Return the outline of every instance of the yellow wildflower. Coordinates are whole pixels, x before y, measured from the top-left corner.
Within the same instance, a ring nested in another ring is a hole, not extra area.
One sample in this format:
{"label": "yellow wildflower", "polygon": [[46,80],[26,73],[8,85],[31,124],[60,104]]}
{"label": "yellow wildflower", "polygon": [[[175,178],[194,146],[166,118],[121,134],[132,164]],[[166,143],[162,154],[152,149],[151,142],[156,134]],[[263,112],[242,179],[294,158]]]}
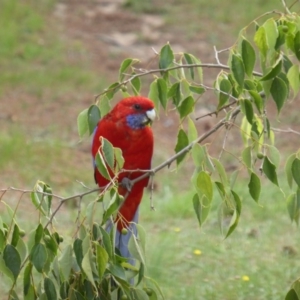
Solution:
{"label": "yellow wildflower", "polygon": [[245,275],[243,277],[242,275],[242,280],[245,281],[249,281],[250,280],[249,276]]}
{"label": "yellow wildflower", "polygon": [[201,250],[197,249],[192,252],[196,255],[201,255],[202,254]]}

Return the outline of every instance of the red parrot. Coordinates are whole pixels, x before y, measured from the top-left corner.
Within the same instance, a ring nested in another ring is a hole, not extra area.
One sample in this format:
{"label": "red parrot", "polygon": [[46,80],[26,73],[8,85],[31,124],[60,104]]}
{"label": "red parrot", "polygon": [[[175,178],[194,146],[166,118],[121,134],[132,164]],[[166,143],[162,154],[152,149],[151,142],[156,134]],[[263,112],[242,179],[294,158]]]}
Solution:
{"label": "red parrot", "polygon": [[[92,146],[92,154],[94,159],[101,145],[100,136],[111,142],[113,146],[121,149],[124,160],[123,170],[149,170],[151,167],[151,162],[153,151],[153,134],[150,125],[155,118],[154,104],[150,99],[140,96],[133,96],[122,100],[106,115],[99,121],[95,130]],[[132,231],[136,235],[136,229],[134,223],[138,222],[138,208],[142,198],[144,189],[148,184],[148,177],[134,184],[129,192],[124,186],[120,185],[118,190],[120,195],[127,196],[124,202],[120,208],[116,219],[117,225],[117,229],[116,246],[120,251],[122,255],[128,257],[130,256],[127,246]],[[94,174],[95,180],[99,187],[103,187],[110,182],[101,175],[96,166],[94,166]],[[143,172],[125,172],[118,175],[118,181],[120,184],[125,177],[131,180],[136,178],[143,174]],[[129,229],[127,235],[122,235],[121,231],[124,227]]]}

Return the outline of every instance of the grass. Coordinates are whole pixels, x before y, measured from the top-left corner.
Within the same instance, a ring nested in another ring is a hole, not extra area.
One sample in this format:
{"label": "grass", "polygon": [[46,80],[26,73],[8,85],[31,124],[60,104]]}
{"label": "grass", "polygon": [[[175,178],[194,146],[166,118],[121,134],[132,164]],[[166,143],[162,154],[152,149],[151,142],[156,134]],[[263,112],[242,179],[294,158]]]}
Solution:
{"label": "grass", "polygon": [[[215,193],[214,204],[209,218],[203,228],[199,229],[192,205],[191,199],[192,193],[180,184],[187,181],[185,173],[180,176],[163,172],[156,179],[160,184],[158,192],[154,196],[156,212],[151,212],[146,196],[141,208],[141,222],[147,233],[147,252],[148,272],[160,285],[167,299],[245,299],[249,300],[270,299],[283,299],[291,284],[299,275],[299,250],[298,228],[290,223],[281,192],[274,186],[265,182],[259,206],[246,196],[245,187],[247,183],[241,181],[235,188],[243,197],[242,217],[238,229],[225,241],[220,233],[217,218],[219,200]],[[0,12],[0,67],[0,103],[10,104],[5,96],[10,93],[26,94],[30,97],[40,99],[46,98],[47,103],[61,102],[62,96],[69,98],[67,106],[71,108],[74,104],[73,95],[86,90],[93,92],[102,90],[103,86],[86,61],[70,62],[67,55],[67,50],[79,53],[87,53],[84,45],[79,43],[67,44],[58,38],[57,29],[49,16],[55,2],[50,0],[33,1],[2,0]],[[45,134],[43,126],[23,128],[16,123],[6,122],[0,131],[0,182],[5,186],[31,188],[38,178],[52,185],[56,194],[69,196],[83,190],[82,186],[76,182],[77,178],[89,186],[94,186],[92,175],[88,140],[80,147],[74,146],[74,132],[68,129],[62,130],[61,120],[53,120],[53,133],[50,137]],[[247,1],[176,1],[167,1],[161,12],[167,20],[167,27],[186,32],[186,41],[193,40],[201,34],[213,42],[223,43],[221,38],[233,39],[233,35],[255,17],[266,11],[280,7],[280,1],[253,1],[250,6]],[[62,229],[67,241],[71,236],[77,209],[67,204],[57,216],[57,226]],[[30,199],[25,194],[20,202],[21,226],[27,231],[34,226],[36,211],[30,208]],[[142,5],[139,1],[128,1],[130,7],[141,13],[158,11],[151,8],[154,2],[149,1]],[[14,206],[20,198],[20,194],[11,191],[1,199]],[[26,111],[31,104],[24,101],[20,98],[19,109]],[[77,110],[72,121],[67,127],[75,127]],[[66,116],[71,112],[58,104],[58,110],[63,110]],[[47,116],[47,108],[41,114],[41,121]],[[34,102],[34,105],[41,105],[42,100]],[[82,99],[78,95],[77,102]]]}
{"label": "grass", "polygon": [[298,251],[300,243],[297,238],[298,228],[290,222],[283,197],[279,189],[269,183],[264,182],[264,190],[261,196],[261,202],[257,204],[247,197],[244,187],[247,183],[242,181],[234,188],[243,198],[243,205],[241,221],[235,232],[225,240],[221,234],[217,220],[217,214],[219,202],[218,196],[215,196],[214,205],[208,220],[202,229],[198,228],[196,219],[192,206],[192,194],[178,195],[170,191],[162,198],[158,195],[154,196],[157,212],[150,212],[147,204],[144,202],[141,215],[142,219],[141,223],[146,229],[148,241],[147,247],[148,274],[158,281],[165,294],[166,299],[277,299],[283,299],[291,284],[299,275]]}
{"label": "grass", "polygon": [[52,0],[34,1],[29,0],[20,2],[15,0],[10,1],[6,0],[1,2],[0,17],[0,38],[1,42],[0,53],[0,63],[1,67],[0,82],[0,93],[4,93],[13,89],[22,89],[22,91],[39,97],[48,90],[54,91],[62,93],[70,92],[75,85],[77,89],[85,88],[97,90],[102,87],[94,73],[88,70],[88,62],[83,59],[84,55],[80,55],[80,59],[77,60],[75,64],[70,61],[70,53],[76,54],[84,54],[85,49],[80,43],[68,44],[64,43],[58,38],[56,25],[48,15],[56,2]]}

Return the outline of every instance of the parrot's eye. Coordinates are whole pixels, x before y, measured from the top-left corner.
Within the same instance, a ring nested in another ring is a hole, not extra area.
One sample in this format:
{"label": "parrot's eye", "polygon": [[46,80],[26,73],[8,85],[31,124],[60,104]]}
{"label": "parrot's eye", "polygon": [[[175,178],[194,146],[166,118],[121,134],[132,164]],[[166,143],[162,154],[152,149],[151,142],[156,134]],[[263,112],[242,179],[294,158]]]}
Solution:
{"label": "parrot's eye", "polygon": [[142,107],[138,104],[134,104],[133,106],[136,110],[140,110],[141,108]]}

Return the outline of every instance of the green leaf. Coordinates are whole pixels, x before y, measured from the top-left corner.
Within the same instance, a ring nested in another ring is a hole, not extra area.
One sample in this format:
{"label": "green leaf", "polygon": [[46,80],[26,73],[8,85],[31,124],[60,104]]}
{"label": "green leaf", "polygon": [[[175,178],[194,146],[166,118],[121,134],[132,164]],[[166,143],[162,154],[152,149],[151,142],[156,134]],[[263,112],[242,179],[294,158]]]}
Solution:
{"label": "green leaf", "polygon": [[237,226],[238,225],[241,212],[241,201],[238,195],[232,190],[231,192],[233,196],[235,203],[235,208],[234,213],[231,220],[228,231],[225,238],[226,238],[234,231]]}
{"label": "green leaf", "polygon": [[295,33],[294,42],[294,47],[295,51],[294,51],[296,56],[299,61],[300,61],[300,31],[297,31],[296,35]]}
{"label": "green leaf", "polygon": [[289,57],[283,54],[282,57],[283,55],[283,63],[284,71],[287,73],[289,69],[293,66],[293,64],[289,58]]}
{"label": "green leaf", "polygon": [[[179,152],[189,144],[188,137],[184,130],[182,129],[180,129],[177,136],[177,143],[175,147],[175,153],[177,154]],[[181,163],[186,155],[186,152],[178,157],[176,161],[177,161],[177,167]]]}
{"label": "green leaf", "polygon": [[103,177],[109,180],[111,179],[109,173],[108,169],[102,154],[98,151],[95,157],[95,162],[96,166],[100,173]]}
{"label": "green leaf", "polygon": [[2,253],[4,248],[6,244],[6,238],[4,233],[1,229],[0,231],[0,253]]}
{"label": "green leaf", "polygon": [[119,81],[122,82],[124,80],[125,76],[128,71],[127,70],[134,64],[140,61],[136,59],[134,59],[128,58],[124,60],[121,65],[119,71]]}
{"label": "green leaf", "polygon": [[[105,95],[107,99],[107,100],[111,100],[115,94],[121,87],[119,82],[116,82],[112,84],[106,89],[106,93]],[[100,109],[102,113],[101,106],[100,108]]]}
{"label": "green leaf", "polygon": [[250,89],[249,93],[259,113],[261,114],[263,113],[264,105],[264,101],[258,92],[251,90]]}
{"label": "green leaf", "polygon": [[296,292],[298,299],[296,300],[299,300],[300,298],[300,280],[298,279],[294,281],[291,287]]}
{"label": "green leaf", "polygon": [[290,67],[287,73],[287,77],[290,85],[293,90],[294,96],[295,97],[299,91],[300,85],[300,78],[299,67],[298,65],[294,65]]}
{"label": "green leaf", "polygon": [[158,91],[157,80],[156,80],[154,81],[150,84],[150,86],[148,96],[148,98],[152,100],[154,103],[157,110],[159,111],[159,107],[160,101]]}
{"label": "green leaf", "polygon": [[103,241],[102,239],[103,245],[107,253],[111,259],[114,259],[114,255],[113,250],[112,243],[110,239],[109,235],[101,226],[100,229],[102,235]]}
{"label": "green leaf", "polygon": [[227,185],[229,184],[227,176],[227,174],[224,167],[220,162],[220,161],[214,158],[212,160],[215,167],[219,175],[221,181],[223,185]]}
{"label": "green leaf", "polygon": [[268,156],[270,160],[276,167],[276,168],[279,167],[280,159],[280,154],[279,150],[275,147],[271,145],[269,145],[268,148]]}
{"label": "green leaf", "polygon": [[69,289],[70,287],[69,282],[65,281],[61,283],[60,288],[60,295],[63,300],[66,300],[70,298],[68,298],[69,294]]}
{"label": "green leaf", "polygon": [[255,85],[254,81],[247,79],[245,79],[244,84],[244,88],[249,91],[256,91],[257,89],[256,85]]}
{"label": "green leaf", "polygon": [[54,300],[58,299],[57,296],[57,295],[56,291],[55,286],[51,279],[47,277],[45,277],[44,282],[44,289],[48,300],[49,299]]}
{"label": "green leaf", "polygon": [[276,23],[274,19],[273,18],[269,18],[263,25],[265,31],[268,47],[268,49],[273,50],[275,47],[277,41],[278,35],[278,31]]}
{"label": "green leaf", "polygon": [[158,80],[157,78],[157,82],[158,96],[159,100],[163,108],[166,109],[167,101],[167,86],[166,82],[163,78],[159,78]]}
{"label": "green leaf", "polygon": [[44,228],[43,228],[42,224],[39,224],[35,232],[35,244],[41,243],[40,242],[43,236],[44,232]]}
{"label": "green leaf", "polygon": [[7,267],[3,258],[3,254],[1,254],[0,257],[0,270],[1,272],[5,277],[10,279],[12,281],[10,282],[15,282],[16,279],[15,279],[14,275],[11,270]]}
{"label": "green leaf", "polygon": [[132,299],[145,300],[149,300],[149,297],[145,291],[140,289],[134,289],[133,292],[134,298]]}
{"label": "green leaf", "polygon": [[212,161],[210,157],[207,152],[206,146],[200,146],[199,144],[195,144],[192,149],[192,155],[194,162],[197,167],[200,167],[206,169],[210,172],[213,172],[215,169]]}
{"label": "green leaf", "polygon": [[138,238],[133,234],[132,234],[129,240],[128,247],[129,251],[133,258],[134,258],[141,262],[141,263],[145,265],[145,253],[144,248],[142,244]]}
{"label": "green leaf", "polygon": [[111,197],[111,200],[103,215],[103,218],[102,223],[106,223],[106,222],[112,215],[112,214],[116,212],[120,206],[123,200],[123,197],[119,195],[117,193],[113,196],[115,197]]}
{"label": "green leaf", "polygon": [[290,188],[292,188],[293,184],[293,178],[292,169],[292,165],[296,157],[296,154],[293,154],[289,156],[286,162],[285,167],[285,171],[288,183]]}
{"label": "green leaf", "polygon": [[230,69],[231,69],[233,76],[235,80],[242,89],[244,85],[245,70],[243,62],[240,56],[237,55],[233,53],[231,57]]}
{"label": "green leaf", "polygon": [[80,268],[82,268],[83,253],[82,246],[82,240],[78,238],[74,241],[73,246],[73,248],[75,255],[77,263]]}
{"label": "green leaf", "polygon": [[180,82],[177,82],[173,84],[168,91],[167,96],[168,98],[172,98],[173,100],[173,104],[177,107],[179,104],[181,100],[181,87]]}
{"label": "green leaf", "polygon": [[49,229],[44,229],[44,235],[43,240],[45,244],[47,249],[49,249],[56,257],[58,246],[58,244],[56,240],[55,239],[55,235],[51,235],[51,233],[47,230]]}
{"label": "green leaf", "polygon": [[279,113],[285,102],[287,98],[288,94],[288,89],[286,84],[281,78],[277,77],[275,77],[272,82],[271,88],[270,91],[274,101],[275,101],[277,107],[278,113]]}
{"label": "green leaf", "polygon": [[[192,65],[194,63],[192,57],[192,55],[188,53],[184,53],[184,57],[187,63],[188,64]],[[189,69],[191,78],[194,80],[194,68],[192,67],[190,68]]]}
{"label": "green leaf", "polygon": [[173,62],[174,59],[174,55],[172,50],[169,44],[165,44],[167,45],[163,46],[160,52],[159,67],[161,69],[165,69],[169,67]]}
{"label": "green leaf", "polygon": [[292,175],[295,181],[300,188],[300,160],[297,158],[296,157],[292,163],[291,169],[292,173]]}
{"label": "green leaf", "polygon": [[11,271],[13,275],[15,280],[16,280],[20,272],[21,263],[21,259],[19,254],[15,247],[9,244],[7,244],[4,249],[3,252],[3,259],[7,268]]}
{"label": "green leaf", "polygon": [[103,155],[103,157],[105,161],[109,167],[110,169],[114,169],[115,162],[114,155],[114,148],[112,144],[106,139],[102,137],[101,138],[101,148]]}
{"label": "green leaf", "polygon": [[245,73],[250,77],[252,77],[252,73],[255,65],[256,57],[255,51],[251,44],[248,40],[244,39],[243,40],[241,44],[241,52],[242,58],[244,65],[245,69]]}
{"label": "green leaf", "polygon": [[281,72],[282,68],[282,60],[279,60],[279,61],[275,66],[271,68],[272,69],[259,80],[261,81],[265,81],[270,80],[274,78]]}
{"label": "green leaf", "polygon": [[204,87],[198,86],[194,86],[190,85],[189,87],[190,91],[196,94],[202,95],[205,91],[206,91]]}
{"label": "green leaf", "polygon": [[102,246],[97,243],[95,243],[96,247],[96,256],[98,275],[100,280],[101,280],[103,276],[106,269],[106,266],[108,262],[109,257],[107,252]]}
{"label": "green leaf", "polygon": [[266,57],[268,49],[268,44],[267,40],[266,31],[264,27],[262,25],[256,32],[254,36],[254,41],[264,58]]}
{"label": "green leaf", "polygon": [[21,262],[25,262],[24,261],[26,258],[28,253],[26,244],[25,243],[22,238],[20,238],[17,243],[16,248],[20,256],[21,260]]}
{"label": "green leaf", "polygon": [[20,235],[20,231],[18,225],[16,224],[15,223],[13,232],[12,236],[11,245],[15,247],[16,248]]}
{"label": "green leaf", "polygon": [[271,182],[276,185],[279,186],[276,172],[276,166],[271,162],[267,156],[264,157],[263,166],[263,171],[264,173]]}
{"label": "green leaf", "polygon": [[219,86],[219,91],[220,89],[219,96],[219,101],[218,105],[217,110],[221,109],[227,102],[229,98],[231,90],[232,90],[232,86],[229,80],[225,78],[223,78],[220,83]]}
{"label": "green leaf", "polygon": [[180,116],[181,120],[182,119],[188,115],[193,111],[195,102],[192,96],[189,96],[183,100],[179,108],[178,109]]}
{"label": "green leaf", "polygon": [[131,86],[132,84],[133,91],[135,95],[139,95],[141,88],[141,81],[139,77],[136,77],[132,79],[131,82]]}
{"label": "green leaf", "polygon": [[91,251],[90,248],[84,256],[82,262],[82,268],[87,277],[94,287],[96,287],[94,280],[93,271],[92,273],[92,268],[93,260]]}
{"label": "green leaf", "polygon": [[286,296],[285,295],[285,300],[299,300],[299,298],[297,294],[294,289],[290,289]]}
{"label": "green leaf", "polygon": [[258,202],[260,194],[261,188],[261,184],[260,179],[256,174],[252,172],[251,175],[249,185],[248,183],[249,192],[252,198],[257,202]]}
{"label": "green leaf", "polygon": [[206,172],[205,171],[201,171],[197,176],[196,185],[197,190],[198,190],[208,198],[209,202],[211,202],[213,198],[213,187],[210,175]]}
{"label": "green leaf", "polygon": [[77,119],[77,123],[78,133],[81,138],[85,135],[86,131],[87,133],[89,128],[88,117],[88,109],[84,109],[78,116]]}
{"label": "green leaf", "polygon": [[29,262],[26,267],[24,272],[23,281],[23,293],[25,297],[29,292],[31,284],[32,268],[32,264]]}
{"label": "green leaf", "polygon": [[[190,75],[193,80],[195,79],[195,69],[198,73],[199,81],[202,82],[203,82],[203,75],[202,68],[200,67],[192,67],[190,68],[189,69]],[[188,53],[184,53],[184,57],[187,63],[188,64],[192,65],[193,64],[201,64],[201,61],[193,55]]]}
{"label": "green leaf", "polygon": [[197,139],[198,135],[197,129],[194,122],[191,118],[188,118],[188,139],[190,143]]}
{"label": "green leaf", "polygon": [[126,281],[126,277],[124,268],[120,265],[114,264],[110,264],[108,267],[108,269],[114,277],[120,279],[124,281]]}
{"label": "green leaf", "polygon": [[88,110],[88,120],[89,130],[89,134],[92,134],[98,123],[101,117],[100,111],[97,105],[91,105]]}
{"label": "green leaf", "polygon": [[60,265],[62,274],[63,274],[64,280],[68,280],[71,270],[73,262],[73,256],[72,258],[73,250],[71,245],[67,245],[66,249],[65,247],[64,249],[61,256],[58,261]]}
{"label": "green leaf", "polygon": [[242,153],[242,160],[245,164],[247,167],[247,168],[251,170],[252,168],[252,150],[251,152],[252,147],[250,146],[249,146],[245,148],[244,149]]}
{"label": "green leaf", "polygon": [[244,100],[240,100],[241,108],[246,117],[248,122],[251,124],[253,124],[254,113],[252,104],[250,100],[248,99],[242,99]]}
{"label": "green leaf", "polygon": [[109,112],[111,108],[109,99],[106,95],[102,97],[101,98],[99,101],[99,107],[101,116],[103,117]]}
{"label": "green leaf", "polygon": [[46,248],[43,244],[39,243],[40,244],[35,244],[30,253],[30,260],[36,269],[39,273],[42,273],[45,265],[47,261],[48,257]]}
{"label": "green leaf", "polygon": [[204,195],[202,195],[201,200],[199,194],[196,193],[193,198],[193,204],[194,210],[196,214],[199,224],[200,228],[201,227],[207,218],[211,207],[211,201]]}

